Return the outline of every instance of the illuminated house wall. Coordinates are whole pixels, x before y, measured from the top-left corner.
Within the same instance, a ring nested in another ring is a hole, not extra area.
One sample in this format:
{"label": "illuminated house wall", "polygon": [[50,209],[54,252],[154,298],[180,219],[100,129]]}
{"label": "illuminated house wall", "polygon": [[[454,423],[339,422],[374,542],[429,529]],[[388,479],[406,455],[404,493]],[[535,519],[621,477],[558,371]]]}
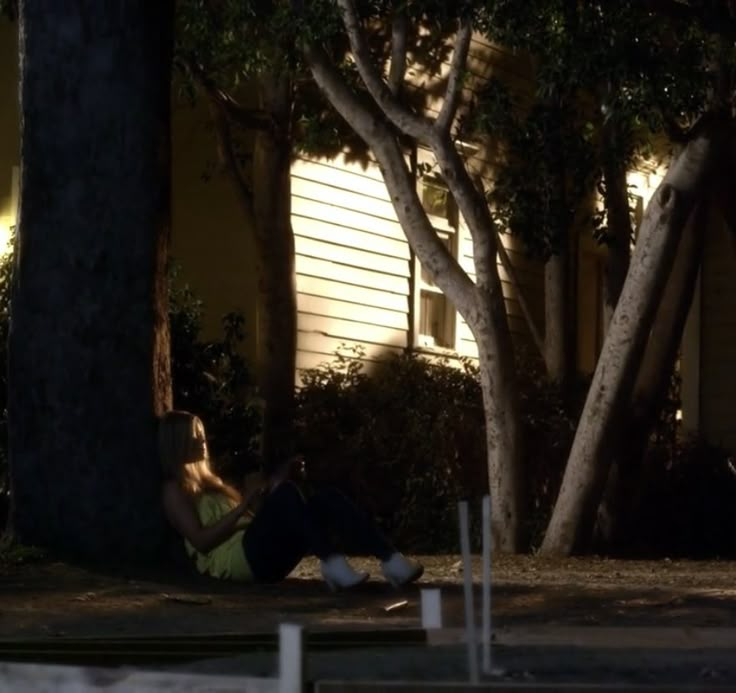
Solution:
{"label": "illuminated house wall", "polygon": [[11,24],[5,18],[0,18],[0,254],[6,252],[7,242],[10,232],[10,227],[15,226],[17,207],[19,152],[19,127],[17,103],[18,99],[17,42],[16,34]]}

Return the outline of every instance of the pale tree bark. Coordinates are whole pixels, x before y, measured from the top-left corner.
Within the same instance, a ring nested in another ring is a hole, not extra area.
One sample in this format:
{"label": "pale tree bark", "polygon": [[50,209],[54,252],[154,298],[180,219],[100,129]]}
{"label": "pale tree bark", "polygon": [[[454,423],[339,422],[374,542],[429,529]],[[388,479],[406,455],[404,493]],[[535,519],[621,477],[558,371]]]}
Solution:
{"label": "pale tree bark", "polygon": [[73,3],[20,2],[21,125],[21,191],[9,349],[9,445],[13,527],[18,540],[93,559],[150,558],[159,547],[166,528],[160,502],[160,477],[156,446],[156,417],[171,406],[166,276],[169,217],[170,87],[173,3],[112,0],[102,3],[90,0]]}
{"label": "pale tree bark", "polygon": [[[451,132],[456,116],[472,30],[469,21],[462,21],[455,45],[443,106],[435,121],[412,112],[399,101],[396,70],[392,72],[390,86],[371,63],[370,51],[352,0],[338,0],[357,69],[374,105],[368,106],[350,90],[323,50],[317,46],[305,44],[304,52],[316,82],[339,113],[371,148],[378,161],[397,216],[412,248],[436,285],[444,292],[468,323],[478,343],[485,413],[490,488],[494,497],[492,527],[498,550],[515,552],[521,548],[523,519],[523,475],[521,471],[521,440],[512,344],[496,261],[497,235],[485,198],[479,193],[452,142]],[[435,233],[418,197],[414,181],[404,159],[397,131],[432,148],[442,175],[472,235],[476,278],[474,284]]]}
{"label": "pale tree bark", "polygon": [[632,510],[636,507],[647,444],[658,413],[667,394],[669,381],[675,367],[684,328],[694,295],[697,278],[702,261],[709,208],[708,203],[701,199],[693,212],[683,232],[669,279],[656,315],[632,394],[624,435],[619,436],[615,443],[615,452],[603,499],[597,513],[595,542],[601,547],[612,548],[624,540],[631,528]]}
{"label": "pale tree bark", "polygon": [[569,555],[592,533],[594,520],[608,474],[621,415],[630,398],[636,375],[636,366],[641,358],[656,309],[661,298],[684,226],[705,183],[714,170],[724,125],[712,119],[703,122],[683,152],[672,165],[649,205],[642,224],[632,263],[596,368],[568,461],[560,490],[541,550],[547,554]]}

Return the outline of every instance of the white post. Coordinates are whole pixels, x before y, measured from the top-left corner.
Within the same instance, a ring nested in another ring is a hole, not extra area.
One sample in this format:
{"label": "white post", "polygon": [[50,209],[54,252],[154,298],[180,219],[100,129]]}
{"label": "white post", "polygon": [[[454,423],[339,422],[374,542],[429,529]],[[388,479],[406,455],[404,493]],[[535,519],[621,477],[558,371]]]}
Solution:
{"label": "white post", "polygon": [[302,626],[293,624],[280,624],[279,629],[279,693],[302,693],[304,680]]}
{"label": "white post", "polygon": [[491,495],[485,495],[482,500],[482,565],[483,569],[482,580],[482,671],[489,676],[492,672],[491,639],[492,635],[491,592],[491,557],[492,549],[491,526]]}
{"label": "white post", "polygon": [[422,628],[426,630],[442,628],[442,615],[441,590],[437,588],[429,589],[421,589],[421,616]]}
{"label": "white post", "polygon": [[473,579],[470,552],[468,501],[461,501],[458,506],[459,513],[460,535],[461,548],[463,559],[465,616],[467,650],[468,654],[469,675],[471,683],[477,683],[479,679],[478,656],[474,615],[473,592]]}

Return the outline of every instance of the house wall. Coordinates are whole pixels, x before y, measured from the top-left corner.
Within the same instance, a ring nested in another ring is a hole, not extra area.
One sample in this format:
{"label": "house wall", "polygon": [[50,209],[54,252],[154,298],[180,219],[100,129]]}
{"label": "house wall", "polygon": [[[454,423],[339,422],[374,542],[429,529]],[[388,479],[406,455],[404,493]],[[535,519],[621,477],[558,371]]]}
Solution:
{"label": "house wall", "polygon": [[366,359],[373,360],[407,346],[410,290],[410,249],[395,215],[379,170],[374,163],[345,163],[341,157],[334,161],[298,159],[292,167],[292,222],[295,235],[298,306],[298,342],[297,365],[298,369],[311,368],[332,358],[342,344],[349,348],[363,345]]}
{"label": "house wall", "polygon": [[174,102],[172,122],[172,222],[171,255],[181,270],[181,277],[203,301],[203,334],[207,339],[221,334],[221,319],[228,312],[241,312],[245,318],[245,354],[251,364],[255,364],[258,337],[257,330],[257,284],[255,252],[251,233],[245,222],[234,190],[227,176],[218,168],[216,143],[209,121],[207,110],[201,105],[193,106]]}
{"label": "house wall", "polygon": [[[15,225],[17,205],[17,167],[19,166],[20,154],[18,107],[18,95],[17,26],[0,16],[0,254],[5,250],[11,227]],[[16,177],[14,186],[14,169]]]}

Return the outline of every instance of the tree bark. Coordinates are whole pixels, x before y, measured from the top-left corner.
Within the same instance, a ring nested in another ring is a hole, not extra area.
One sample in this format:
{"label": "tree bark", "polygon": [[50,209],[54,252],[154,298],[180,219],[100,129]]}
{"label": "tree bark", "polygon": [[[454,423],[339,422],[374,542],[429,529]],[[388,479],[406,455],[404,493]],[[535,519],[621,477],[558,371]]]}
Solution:
{"label": "tree bark", "polygon": [[719,139],[723,129],[716,120],[704,125],[669,170],[648,208],[642,225],[632,265],[623,288],[591,385],[568,461],[560,490],[542,547],[542,553],[569,555],[592,533],[594,519],[608,475],[615,438],[623,409],[629,400],[636,375],[635,367],[642,355],[653,317],[662,294],[683,228],[708,176],[713,173]]}
{"label": "tree bark", "polygon": [[701,200],[693,212],[683,233],[671,273],[649,337],[633,391],[626,434],[619,437],[616,446],[616,451],[603,498],[598,510],[596,526],[596,543],[604,548],[617,547],[627,536],[640,485],[642,466],[650,434],[667,393],[669,381],[674,369],[685,324],[692,302],[699,270],[702,261],[707,220],[707,203]]}
{"label": "tree bark", "polygon": [[253,198],[259,267],[259,370],[265,406],[263,429],[263,452],[266,468],[277,465],[293,443],[294,396],[297,340],[297,313],[295,271],[295,250],[291,216],[291,158],[292,152],[291,129],[292,88],[289,78],[283,74],[265,75],[261,82],[261,109],[271,115],[272,127],[256,135],[253,159]]}
{"label": "tree bark", "polygon": [[493,502],[491,507],[492,517],[491,528],[494,548],[502,552],[518,552],[525,546],[526,488],[522,467],[519,461],[522,457],[522,434],[511,339],[509,330],[498,331],[496,326],[507,320],[505,303],[499,286],[499,291],[479,296],[479,303],[484,306],[480,311],[471,313],[470,326],[478,347],[481,389],[483,397],[489,489]]}
{"label": "tree bark", "polygon": [[20,5],[21,106],[21,192],[9,345],[9,444],[13,527],[20,541],[88,558],[149,558],[160,545],[165,526],[160,501],[160,477],[156,446],[156,417],[171,406],[166,274],[169,223],[170,87],[173,4],[168,0],[152,3],[145,0],[97,2],[89,0],[72,3],[22,1]]}

